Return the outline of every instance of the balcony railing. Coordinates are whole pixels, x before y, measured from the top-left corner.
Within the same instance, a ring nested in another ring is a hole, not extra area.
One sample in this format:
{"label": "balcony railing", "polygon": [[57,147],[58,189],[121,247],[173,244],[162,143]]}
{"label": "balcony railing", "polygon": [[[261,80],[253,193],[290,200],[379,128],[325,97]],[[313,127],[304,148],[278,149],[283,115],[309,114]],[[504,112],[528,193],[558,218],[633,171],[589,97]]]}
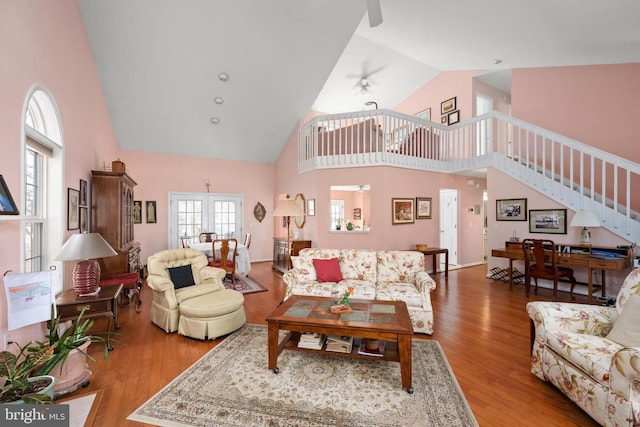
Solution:
{"label": "balcony railing", "polygon": [[319,169],[382,166],[389,166],[447,173],[457,173],[489,167],[494,167],[573,210],[585,209],[595,212],[605,228],[632,242],[640,241],[640,224],[637,213],[640,209],[640,197],[632,197],[640,188],[640,165],[590,146],[525,122],[496,112],[492,112],[451,126],[431,122],[388,110],[374,110],[317,117],[300,127],[298,142],[298,170],[302,173]]}

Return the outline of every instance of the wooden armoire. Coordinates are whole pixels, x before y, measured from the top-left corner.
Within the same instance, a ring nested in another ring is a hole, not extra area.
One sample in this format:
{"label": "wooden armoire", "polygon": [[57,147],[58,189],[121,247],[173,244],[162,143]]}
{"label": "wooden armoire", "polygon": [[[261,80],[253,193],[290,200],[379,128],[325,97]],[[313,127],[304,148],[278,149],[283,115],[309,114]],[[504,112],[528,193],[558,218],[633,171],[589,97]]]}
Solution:
{"label": "wooden armoire", "polygon": [[100,259],[101,276],[106,276],[139,271],[141,266],[140,257],[140,244],[134,240],[134,220],[133,216],[134,196],[133,188],[137,183],[125,172],[99,171],[92,171],[91,194],[91,231],[99,233],[119,254],[115,256]]}

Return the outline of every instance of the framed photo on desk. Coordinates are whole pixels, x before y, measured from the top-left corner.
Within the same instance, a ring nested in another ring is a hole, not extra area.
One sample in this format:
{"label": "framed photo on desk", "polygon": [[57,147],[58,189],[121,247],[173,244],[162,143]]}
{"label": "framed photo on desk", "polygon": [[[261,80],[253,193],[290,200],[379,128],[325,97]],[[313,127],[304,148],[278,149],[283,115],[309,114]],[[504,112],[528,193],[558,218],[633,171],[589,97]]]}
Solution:
{"label": "framed photo on desk", "polygon": [[550,210],[529,210],[529,232],[532,233],[557,234],[567,234],[567,209],[552,209]]}

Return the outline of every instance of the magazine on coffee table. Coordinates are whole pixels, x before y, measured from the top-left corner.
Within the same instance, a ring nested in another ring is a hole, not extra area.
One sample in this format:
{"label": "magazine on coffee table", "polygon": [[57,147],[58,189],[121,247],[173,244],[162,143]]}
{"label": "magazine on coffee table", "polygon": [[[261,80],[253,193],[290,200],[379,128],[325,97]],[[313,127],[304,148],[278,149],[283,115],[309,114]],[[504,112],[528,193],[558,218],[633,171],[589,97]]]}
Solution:
{"label": "magazine on coffee table", "polygon": [[364,338],[359,345],[358,354],[371,356],[382,357],[384,356],[385,346],[385,341],[379,341],[378,348],[376,349],[368,348],[366,345],[366,341]]}

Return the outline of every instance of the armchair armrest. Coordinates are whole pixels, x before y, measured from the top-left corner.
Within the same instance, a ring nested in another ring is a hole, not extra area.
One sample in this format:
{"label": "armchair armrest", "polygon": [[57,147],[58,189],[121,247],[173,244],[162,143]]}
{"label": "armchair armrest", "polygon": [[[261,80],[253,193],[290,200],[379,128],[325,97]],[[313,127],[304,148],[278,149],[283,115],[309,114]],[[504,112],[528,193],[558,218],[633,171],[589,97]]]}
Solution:
{"label": "armchair armrest", "polygon": [[214,286],[217,290],[221,290],[225,288],[222,282],[226,274],[225,270],[216,267],[204,266],[199,272],[199,284],[206,284]]}
{"label": "armchair armrest", "polygon": [[169,290],[174,290],[174,286],[170,279],[157,275],[149,275],[147,278],[147,285],[155,291],[163,292]]}
{"label": "armchair armrest", "polygon": [[623,398],[628,401],[634,402],[640,406],[640,390],[637,389],[640,382],[640,347],[628,347],[620,350],[616,353],[612,359],[612,365],[610,371],[610,389],[614,394]]}
{"label": "armchair armrest", "polygon": [[546,330],[561,330],[603,337],[607,335],[618,315],[615,307],[608,307],[583,304],[534,301],[527,303],[526,308],[535,330],[535,340],[541,344],[545,343]]}

